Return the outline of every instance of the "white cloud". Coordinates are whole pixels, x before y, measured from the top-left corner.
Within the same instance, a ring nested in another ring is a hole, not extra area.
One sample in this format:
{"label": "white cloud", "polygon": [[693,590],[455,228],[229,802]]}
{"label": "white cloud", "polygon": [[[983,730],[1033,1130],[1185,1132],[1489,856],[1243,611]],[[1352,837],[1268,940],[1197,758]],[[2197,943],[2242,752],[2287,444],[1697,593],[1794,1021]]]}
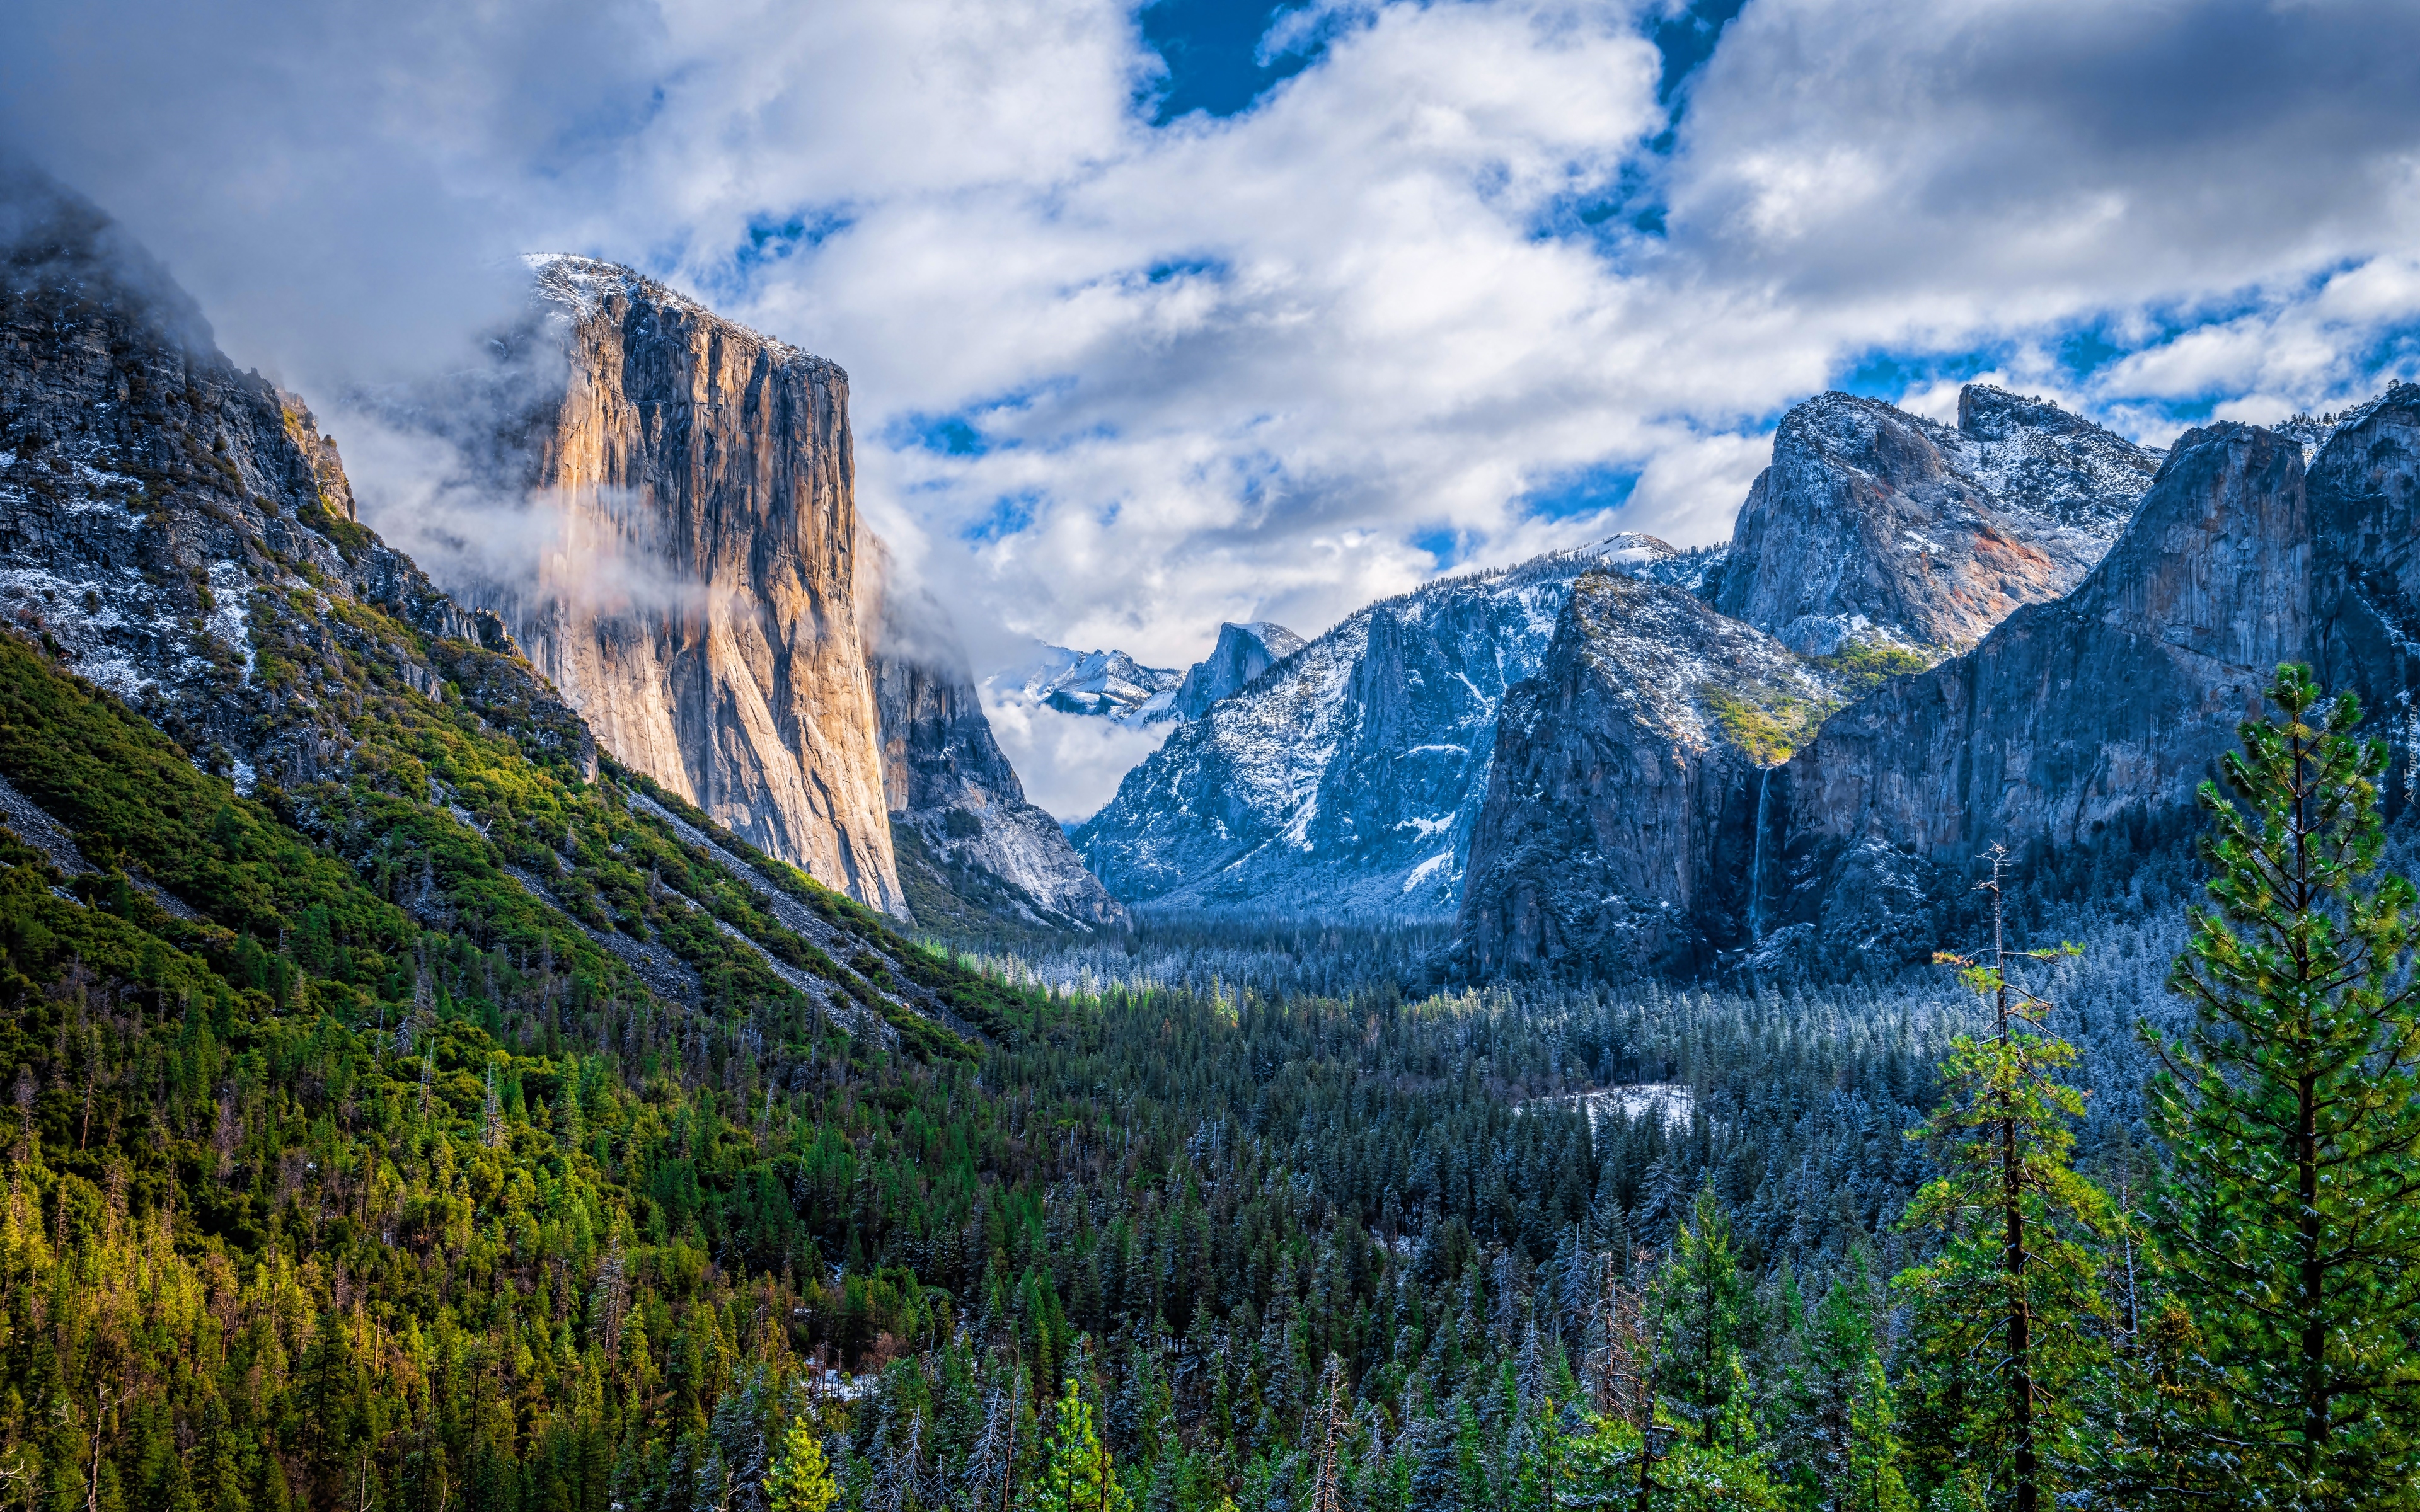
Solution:
{"label": "white cloud", "polygon": [[[231,351],[312,386],[448,360],[510,295],[509,253],[557,246],[634,262],[850,369],[864,507],[955,612],[980,671],[1017,656],[1029,637],[1181,666],[1205,653],[1218,620],[1269,616],[1307,633],[1444,566],[1504,561],[1622,527],[1692,543],[1722,537],[1779,411],[1875,351],[1907,358],[1909,404],[1953,413],[1956,385],[1922,375],[1931,360],[2079,403],[2157,441],[2195,405],[2256,416],[2359,397],[2389,333],[2420,321],[2420,110],[2400,74],[2420,40],[2420,13],[2390,0],[2286,8],[2247,0],[2118,8],[2071,0],[1751,0],[1693,85],[1671,154],[1646,149],[1668,121],[1636,7],[1549,0],[1322,5],[1267,45],[1326,51],[1245,116],[1150,126],[1135,101],[1157,72],[1128,8],[1100,0],[830,0],[814,8],[663,2],[191,7],[25,0],[0,22],[0,124],[126,220],[197,293]],[[1085,720],[1001,732],[1045,807],[1082,812],[1128,752]],[[1534,518],[1525,498],[1590,470],[1637,479],[1623,507]],[[990,443],[979,455],[916,445],[917,422],[956,415]],[[2086,326],[2122,351],[2085,371],[2058,360],[2060,336]],[[1647,198],[1664,207],[1665,236],[1625,228]],[[1450,563],[1413,542],[1451,537]]]}
{"label": "white cloud", "polygon": [[1020,777],[1029,801],[1066,822],[1086,819],[1107,800],[1125,773],[1156,749],[1175,728],[1169,723],[1135,728],[1101,717],[1075,716],[1021,700],[985,696],[985,706],[996,737]]}

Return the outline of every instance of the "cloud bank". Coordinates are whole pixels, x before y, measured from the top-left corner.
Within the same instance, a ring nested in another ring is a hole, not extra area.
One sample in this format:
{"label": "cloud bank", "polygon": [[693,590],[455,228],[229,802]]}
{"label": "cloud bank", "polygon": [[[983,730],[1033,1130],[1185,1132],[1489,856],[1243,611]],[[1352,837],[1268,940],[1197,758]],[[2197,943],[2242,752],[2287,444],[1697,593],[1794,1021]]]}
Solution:
{"label": "cloud bank", "polygon": [[[630,263],[850,369],[863,504],[904,564],[952,606],[979,673],[1043,640],[1182,666],[1204,654],[1220,620],[1274,619],[1306,632],[1435,573],[1635,528],[1689,543],[1721,538],[1787,405],[1833,385],[1933,409],[1975,376],[2060,397],[2152,442],[2199,420],[2340,408],[2420,364],[2420,96],[2407,87],[2420,14],[2399,0],[2181,0],[2153,8],[2033,0],[1749,0],[1699,64],[1671,39],[1716,30],[1663,3],[1326,3],[1288,11],[1261,47],[1294,71],[1242,111],[1156,120],[1170,79],[1129,7],[1091,0],[829,0],[814,8],[669,3],[147,6],[122,0],[21,0],[0,23],[0,131],[124,219],[195,293],[231,352],[313,395],[475,361],[470,343],[517,299],[519,251],[566,248]],[[1062,812],[1096,803],[1125,755],[1040,729],[1014,733],[1022,770]],[[425,463],[362,455],[363,498],[403,516]]]}

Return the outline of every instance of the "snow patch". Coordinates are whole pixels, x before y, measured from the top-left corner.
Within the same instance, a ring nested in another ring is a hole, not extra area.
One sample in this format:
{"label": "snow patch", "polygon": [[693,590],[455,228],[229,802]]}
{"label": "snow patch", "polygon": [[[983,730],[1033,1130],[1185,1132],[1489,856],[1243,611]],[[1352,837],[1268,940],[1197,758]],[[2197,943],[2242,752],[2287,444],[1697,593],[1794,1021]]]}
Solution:
{"label": "snow patch", "polygon": [[1662,1127],[1687,1123],[1695,1113],[1693,1091],[1688,1086],[1671,1082],[1624,1085],[1540,1099],[1514,1105],[1516,1114],[1531,1106],[1577,1107],[1589,1116],[1592,1134],[1604,1119],[1615,1115],[1631,1121],[1652,1113]]}
{"label": "snow patch", "polygon": [[255,674],[256,655],[249,636],[248,622],[251,581],[240,566],[229,560],[212,563],[209,576],[211,592],[216,605],[207,622],[210,634],[241,655],[243,667],[242,683],[248,687]]}

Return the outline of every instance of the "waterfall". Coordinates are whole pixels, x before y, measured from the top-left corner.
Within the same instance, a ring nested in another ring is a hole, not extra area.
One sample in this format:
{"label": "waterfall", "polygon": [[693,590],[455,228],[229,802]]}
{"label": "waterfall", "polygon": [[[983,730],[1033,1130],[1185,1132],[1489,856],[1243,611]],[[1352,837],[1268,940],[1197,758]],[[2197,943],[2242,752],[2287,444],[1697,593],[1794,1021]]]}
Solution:
{"label": "waterfall", "polygon": [[1749,920],[1752,945],[1761,943],[1762,870],[1761,858],[1766,823],[1766,803],[1772,767],[1760,768],[1759,793],[1753,824],[1751,872],[1751,895],[1749,904]]}

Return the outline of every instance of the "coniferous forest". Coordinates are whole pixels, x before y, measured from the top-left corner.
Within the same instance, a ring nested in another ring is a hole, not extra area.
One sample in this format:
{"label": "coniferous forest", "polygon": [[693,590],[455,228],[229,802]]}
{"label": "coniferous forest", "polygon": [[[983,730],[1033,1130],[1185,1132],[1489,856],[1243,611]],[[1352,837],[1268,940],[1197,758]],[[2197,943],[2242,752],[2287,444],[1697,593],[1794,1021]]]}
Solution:
{"label": "coniferous forest", "polygon": [[[236,795],[122,707],[14,639],[0,646],[0,758],[20,793],[75,832],[80,873],[11,828],[0,878],[7,1198],[0,1208],[0,1507],[572,1512],[1527,1512],[1590,1508],[2387,1507],[2412,1504],[2420,1424],[2420,1112],[2409,914],[2378,802],[2385,751],[2292,667],[2206,805],[2206,844],[2054,896],[2004,860],[1978,881],[1972,947],[1892,980],[1419,987],[1420,938],[1381,931],[1146,923],[1122,936],[915,940],[758,855],[757,873],[889,953],[843,972],[661,821],[662,795],[611,765],[593,781],[533,759],[459,706],[397,696],[354,786]],[[497,883],[544,866],[553,890],[697,971],[704,1008],[670,1009],[617,957]],[[821,1013],[742,936],[830,980],[921,981],[935,1012]]]}

